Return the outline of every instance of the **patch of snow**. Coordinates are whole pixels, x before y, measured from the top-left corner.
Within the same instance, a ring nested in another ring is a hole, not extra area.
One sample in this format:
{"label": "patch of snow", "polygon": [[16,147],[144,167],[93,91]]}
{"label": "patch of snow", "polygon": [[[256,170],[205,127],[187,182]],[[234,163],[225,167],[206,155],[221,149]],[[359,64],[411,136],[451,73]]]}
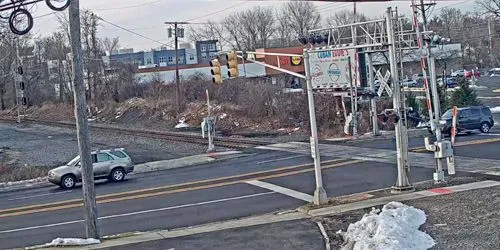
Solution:
{"label": "patch of snow", "polygon": [[491,108],[491,112],[494,113],[500,113],[500,106],[496,107]]}
{"label": "patch of snow", "polygon": [[221,119],[225,119],[228,115],[225,113],[222,114],[218,117]]}
{"label": "patch of snow", "polygon": [[486,89],[489,87],[477,85],[470,85],[470,88],[473,89]]}
{"label": "patch of snow", "polygon": [[418,123],[417,128],[425,128],[429,126],[429,122],[422,122],[422,121]]}
{"label": "patch of snow", "polygon": [[346,242],[342,250],[398,250],[402,249],[415,250],[425,250],[433,247],[435,243],[431,236],[419,230],[420,225],[424,224],[426,220],[426,215],[422,210],[396,202],[390,202],[383,207],[381,211],[377,209],[369,213],[364,215],[362,219],[354,224],[350,224],[346,233],[340,232]]}
{"label": "patch of snow", "polygon": [[91,239],[93,238],[88,239],[70,238],[57,238],[52,241],[53,242],[47,243],[45,245],[46,247],[53,246],[57,247],[58,246],[83,246],[88,245],[97,244],[101,243],[101,241],[97,239]]}
{"label": "patch of snow", "polygon": [[184,128],[188,128],[190,127],[187,123],[183,122],[181,122],[174,127],[177,129]]}
{"label": "patch of snow", "polygon": [[298,89],[286,88],[281,92],[286,93],[302,93],[305,91],[302,89]]}
{"label": "patch of snow", "polygon": [[20,185],[26,185],[28,186],[35,183],[38,183],[47,181],[47,177],[38,177],[40,178],[25,180],[12,182],[8,182],[0,183],[0,188],[5,187],[15,186]]}

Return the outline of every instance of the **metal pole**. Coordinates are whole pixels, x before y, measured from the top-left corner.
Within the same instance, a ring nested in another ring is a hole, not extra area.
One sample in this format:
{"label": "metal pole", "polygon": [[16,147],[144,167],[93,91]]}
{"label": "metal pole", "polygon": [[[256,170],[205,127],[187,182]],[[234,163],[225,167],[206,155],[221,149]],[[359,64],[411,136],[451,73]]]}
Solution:
{"label": "metal pole", "polygon": [[[412,187],[409,182],[408,174],[409,168],[407,168],[408,154],[408,149],[405,144],[403,136],[407,136],[405,128],[402,121],[399,121],[395,127],[397,157],[397,167],[398,173],[396,185],[393,188],[393,192],[398,192],[410,190]],[[386,15],[386,19],[389,47],[389,58],[393,90],[393,104],[395,112],[401,117],[401,92],[396,59],[395,37],[392,16],[392,9],[387,7]]]}
{"label": "metal pole", "polygon": [[212,127],[214,126],[213,121],[214,121],[211,116],[211,108],[210,103],[209,92],[207,88],[206,91],[207,103],[208,115],[208,119],[206,119],[207,123],[208,132],[207,130],[208,138],[208,143],[209,143],[207,152],[213,152],[215,151],[214,140],[213,141],[214,134],[212,133],[213,129]]}
{"label": "metal pole", "polygon": [[15,80],[15,91],[16,97],[15,95],[17,107],[17,122],[21,124],[21,120],[20,107],[22,105],[20,101],[19,102],[20,95],[19,84],[19,80],[18,80],[20,76],[18,71],[17,71],[22,64],[20,55],[19,50],[19,39],[16,39],[16,63],[17,69],[15,74],[14,75],[18,76]]}
{"label": "metal pole", "polygon": [[[429,61],[430,67],[431,87],[433,99],[434,115],[434,124],[436,124],[436,128],[435,132],[436,136],[436,142],[442,142],[442,137],[441,130],[439,126],[440,112],[440,100],[437,88],[436,74],[435,67],[435,58],[431,56]],[[433,176],[435,182],[441,182],[445,181],[444,176],[444,172],[442,169],[442,163],[440,159],[436,157],[436,162],[437,166],[436,171]],[[443,84],[447,84],[444,81]]]}
{"label": "metal pole", "polygon": [[492,36],[491,19],[492,18],[488,18],[488,29],[489,43],[489,47],[490,63],[490,67],[493,68],[496,66],[494,62],[493,45]]}
{"label": "metal pole", "polygon": [[[357,73],[356,71],[354,75],[352,72],[353,66],[353,59],[356,64],[356,58],[350,58],[349,56],[350,81],[351,79],[351,97],[352,105],[351,103],[352,111],[353,133],[353,137],[357,137],[358,135],[358,125],[357,94],[357,85],[356,87],[357,79]],[[352,36],[353,46],[357,46],[357,30],[355,26],[351,26],[351,30]],[[356,50],[353,51],[355,51],[354,56],[355,57],[356,57]],[[357,69],[357,65],[353,68]]]}
{"label": "metal pole", "polygon": [[86,237],[91,238],[98,239],[99,235],[97,217],[97,210],[95,196],[94,184],[93,167],[91,159],[91,151],[88,127],[88,122],[86,114],[86,98],[83,71],[83,62],[81,42],[80,19],[79,0],[72,0],[70,4],[69,10],[71,42],[71,48],[73,64],[73,77],[74,97],[76,124],[82,174],[84,210]]}
{"label": "metal pole", "polygon": [[[370,99],[371,109],[370,116],[371,114],[372,123],[373,135],[377,136],[379,133],[378,123],[377,116],[377,103],[375,97],[374,97]],[[372,62],[371,58],[372,54],[370,53],[365,53],[365,56],[367,64],[368,70],[367,69],[368,76],[368,80],[371,92],[375,94],[374,77],[374,71]]]}
{"label": "metal pole", "polygon": [[175,45],[175,72],[176,94],[176,100],[177,110],[179,113],[180,109],[180,88],[179,84],[180,80],[179,71],[178,59],[179,61],[178,44],[178,23],[176,22],[174,23],[175,37],[174,41]]}
{"label": "metal pole", "polygon": [[306,77],[307,91],[309,110],[310,117],[311,135],[311,149],[314,162],[315,169],[316,189],[314,193],[313,199],[313,203],[316,205],[324,204],[327,203],[327,195],[325,189],[323,188],[320,156],[318,144],[318,136],[316,120],[314,101],[312,83],[311,71],[310,66],[308,61],[309,57],[309,52],[306,50],[304,50],[304,64]]}

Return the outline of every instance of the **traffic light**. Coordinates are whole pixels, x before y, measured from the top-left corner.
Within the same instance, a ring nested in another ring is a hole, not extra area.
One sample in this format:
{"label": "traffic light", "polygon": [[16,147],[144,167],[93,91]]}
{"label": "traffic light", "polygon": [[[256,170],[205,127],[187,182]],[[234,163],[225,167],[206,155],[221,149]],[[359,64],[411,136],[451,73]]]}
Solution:
{"label": "traffic light", "polygon": [[228,76],[232,78],[233,77],[237,77],[239,76],[238,61],[237,53],[234,51],[232,51],[226,54],[226,55],[228,71]]}
{"label": "traffic light", "polygon": [[20,83],[19,81],[19,89],[22,91],[26,90],[25,89],[25,84],[22,80]]}
{"label": "traffic light", "polygon": [[221,65],[218,59],[213,59],[210,63],[212,78],[213,83],[217,84],[221,84],[223,81],[221,73]]}

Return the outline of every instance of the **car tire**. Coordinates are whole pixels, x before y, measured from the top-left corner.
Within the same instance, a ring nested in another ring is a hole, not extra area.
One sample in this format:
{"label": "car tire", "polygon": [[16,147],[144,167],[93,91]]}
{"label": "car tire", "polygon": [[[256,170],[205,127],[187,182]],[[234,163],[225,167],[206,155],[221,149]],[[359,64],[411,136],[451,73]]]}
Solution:
{"label": "car tire", "polygon": [[488,133],[490,131],[491,127],[489,123],[485,122],[484,122],[482,123],[481,124],[480,131],[483,133]]}
{"label": "car tire", "polygon": [[61,182],[60,186],[64,189],[71,189],[75,187],[76,183],[77,182],[75,177],[72,175],[66,175],[61,178]]}
{"label": "car tire", "polygon": [[124,180],[126,175],[124,169],[119,167],[120,168],[117,168],[113,169],[109,177],[110,180],[114,182],[119,182]]}

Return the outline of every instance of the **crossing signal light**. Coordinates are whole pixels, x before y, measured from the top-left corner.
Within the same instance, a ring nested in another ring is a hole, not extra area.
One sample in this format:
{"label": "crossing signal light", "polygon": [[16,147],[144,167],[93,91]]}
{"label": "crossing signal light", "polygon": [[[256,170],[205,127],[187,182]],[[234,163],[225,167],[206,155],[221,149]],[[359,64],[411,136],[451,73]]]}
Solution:
{"label": "crossing signal light", "polygon": [[20,90],[24,91],[25,89],[25,83],[21,81],[19,84],[19,86]]}
{"label": "crossing signal light", "polygon": [[231,77],[237,77],[239,76],[238,61],[237,53],[234,51],[232,51],[226,54],[226,55],[228,71],[228,76]]}
{"label": "crossing signal light", "polygon": [[221,73],[221,65],[218,59],[213,59],[210,63],[212,78],[213,83],[217,84],[221,84],[223,81]]}
{"label": "crossing signal light", "polygon": [[23,67],[22,66],[18,66],[17,69],[17,71],[19,75],[23,75]]}
{"label": "crossing signal light", "polygon": [[400,117],[397,113],[392,110],[386,110],[379,114],[377,114],[377,120],[383,124],[385,124],[388,122],[395,124],[396,124],[400,121]]}
{"label": "crossing signal light", "polygon": [[26,97],[22,97],[21,100],[22,100],[22,104],[23,106],[27,106],[28,102],[27,103],[27,98]]}

